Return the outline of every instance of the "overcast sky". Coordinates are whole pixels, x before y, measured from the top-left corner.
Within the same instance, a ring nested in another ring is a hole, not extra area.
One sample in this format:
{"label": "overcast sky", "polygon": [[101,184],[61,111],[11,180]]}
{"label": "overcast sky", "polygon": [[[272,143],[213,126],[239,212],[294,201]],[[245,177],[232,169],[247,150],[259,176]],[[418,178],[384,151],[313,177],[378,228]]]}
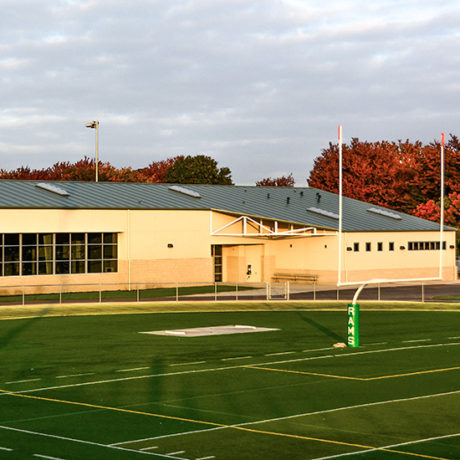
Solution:
{"label": "overcast sky", "polygon": [[354,136],[367,141],[409,139],[430,142],[445,132],[460,135],[460,1],[454,0],[91,0],[0,0],[0,169],[14,169],[24,164],[39,169],[60,161],[76,161],[85,155],[94,156],[94,130],[85,129],[85,122],[100,120],[99,159],[120,166],[140,167],[179,154],[207,154],[231,169],[235,184],[254,184],[258,179],[294,173],[297,185],[305,185],[314,160],[330,142],[337,142],[337,124],[342,124],[345,143]]}

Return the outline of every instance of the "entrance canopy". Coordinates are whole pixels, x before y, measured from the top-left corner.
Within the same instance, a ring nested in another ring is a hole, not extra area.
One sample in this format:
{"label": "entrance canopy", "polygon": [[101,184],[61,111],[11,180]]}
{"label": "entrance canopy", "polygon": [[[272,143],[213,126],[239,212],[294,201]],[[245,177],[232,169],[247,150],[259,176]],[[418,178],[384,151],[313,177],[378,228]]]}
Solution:
{"label": "entrance canopy", "polygon": [[221,236],[267,238],[283,238],[302,237],[335,236],[338,232],[330,232],[320,231],[315,227],[304,227],[290,223],[276,221],[268,221],[261,219],[258,221],[251,217],[247,216],[240,216],[217,229],[213,229],[212,220],[212,213],[211,215],[211,230],[210,234],[213,236]]}

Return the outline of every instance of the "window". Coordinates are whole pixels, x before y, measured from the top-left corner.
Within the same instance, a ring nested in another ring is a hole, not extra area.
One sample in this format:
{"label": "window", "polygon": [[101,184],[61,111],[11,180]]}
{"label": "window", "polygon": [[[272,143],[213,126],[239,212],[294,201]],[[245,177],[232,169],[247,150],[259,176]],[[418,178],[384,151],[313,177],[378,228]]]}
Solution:
{"label": "window", "polygon": [[371,244],[370,242],[366,242],[366,251],[369,252],[371,251]]}
{"label": "window", "polygon": [[102,256],[103,264],[103,272],[116,272],[118,269],[117,261],[118,257],[117,233],[103,233],[103,252]]}
{"label": "window", "polygon": [[359,252],[359,244],[360,243],[356,242],[354,243],[353,244],[353,249],[355,252]]}
{"label": "window", "polygon": [[[413,242],[408,242],[408,250],[411,251],[416,251],[421,250],[419,251],[434,250],[439,250],[440,248],[440,241],[411,241]],[[446,248],[446,241],[443,241],[442,245],[442,249],[445,250]]]}
{"label": "window", "polygon": [[389,251],[394,251],[394,242],[389,242]]}
{"label": "window", "polygon": [[54,255],[53,238],[53,234],[49,233],[50,234],[38,234],[38,274],[43,275],[53,275]]}
{"label": "window", "polygon": [[29,275],[37,275],[37,262],[38,258],[37,241],[37,234],[22,234],[22,273],[24,276]]}
{"label": "window", "polygon": [[0,234],[0,276],[15,276],[91,273],[115,272],[118,270],[118,256],[117,233],[39,233],[41,234],[32,233],[28,234]]}
{"label": "window", "polygon": [[378,242],[377,245],[377,250],[381,252],[382,250],[383,252],[383,244],[382,242]]}
{"label": "window", "polygon": [[19,265],[20,257],[20,253],[19,234],[3,234],[3,268],[5,276],[15,276],[19,275],[20,266]]}
{"label": "window", "polygon": [[56,263],[55,270],[56,274],[70,274],[70,233],[57,233],[56,236],[56,246],[55,250],[56,258]]}
{"label": "window", "polygon": [[113,272],[117,271],[117,247],[116,238],[117,234],[109,233],[88,233],[88,273]]}

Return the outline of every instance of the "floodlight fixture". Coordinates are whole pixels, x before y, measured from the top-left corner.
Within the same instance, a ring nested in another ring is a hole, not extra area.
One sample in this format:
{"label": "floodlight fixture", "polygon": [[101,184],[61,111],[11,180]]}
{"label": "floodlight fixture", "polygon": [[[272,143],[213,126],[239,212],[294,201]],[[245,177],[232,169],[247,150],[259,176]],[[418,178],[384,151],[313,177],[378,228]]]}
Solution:
{"label": "floodlight fixture", "polygon": [[95,157],[95,164],[96,162],[95,169],[95,182],[98,182],[98,161],[99,163],[98,156],[98,133],[99,121],[94,120],[96,121],[89,122],[84,125],[88,128],[91,128],[96,130],[96,136]]}

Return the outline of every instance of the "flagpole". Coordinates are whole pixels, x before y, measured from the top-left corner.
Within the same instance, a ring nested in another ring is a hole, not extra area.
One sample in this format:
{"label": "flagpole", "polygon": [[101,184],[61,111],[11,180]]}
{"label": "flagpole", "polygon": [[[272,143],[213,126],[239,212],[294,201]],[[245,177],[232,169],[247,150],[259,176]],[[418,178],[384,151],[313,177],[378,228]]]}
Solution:
{"label": "flagpole", "polygon": [[441,161],[440,170],[441,177],[440,182],[440,189],[441,187],[440,196],[440,245],[439,274],[439,278],[442,279],[442,275],[443,251],[443,238],[444,216],[444,156],[445,134],[441,132],[441,154],[440,163]]}
{"label": "flagpole", "polygon": [[343,206],[343,201],[342,178],[342,125],[339,125],[338,128],[339,152],[339,230],[338,253],[338,285],[340,285],[342,280],[341,278],[342,270],[342,240]]}

